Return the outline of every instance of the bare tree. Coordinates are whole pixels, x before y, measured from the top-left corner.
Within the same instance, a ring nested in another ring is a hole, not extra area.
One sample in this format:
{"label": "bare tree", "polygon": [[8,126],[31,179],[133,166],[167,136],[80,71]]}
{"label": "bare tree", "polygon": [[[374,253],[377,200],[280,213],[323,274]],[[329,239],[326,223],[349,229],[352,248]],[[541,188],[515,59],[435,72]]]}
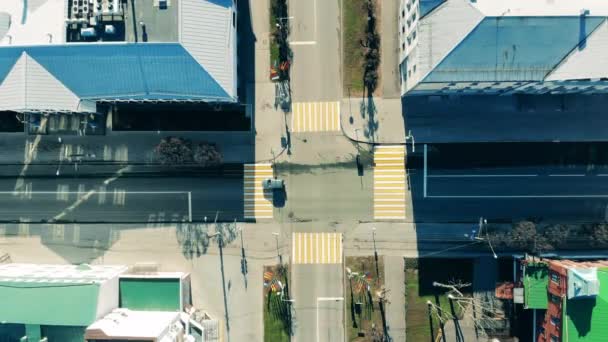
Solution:
{"label": "bare tree", "polygon": [[[460,290],[472,285],[469,283],[456,282],[445,284],[434,281],[433,286],[447,289],[447,296],[451,303],[455,305],[463,315],[462,319],[470,319],[474,324],[475,329],[478,334],[487,338],[488,332],[495,329],[497,325],[497,321],[501,320],[505,316],[500,304],[494,297],[481,295],[473,296],[467,296]],[[434,308],[434,312],[438,315],[437,319],[441,320],[440,314],[445,315],[446,311],[441,309],[430,303]],[[455,314],[456,309],[446,315],[451,319],[459,319]]]}

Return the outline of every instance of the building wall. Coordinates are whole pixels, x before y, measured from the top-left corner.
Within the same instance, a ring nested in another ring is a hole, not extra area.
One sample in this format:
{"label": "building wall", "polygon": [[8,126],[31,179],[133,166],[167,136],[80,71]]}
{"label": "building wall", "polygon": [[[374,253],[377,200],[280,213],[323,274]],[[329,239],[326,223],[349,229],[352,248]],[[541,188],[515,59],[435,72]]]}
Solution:
{"label": "building wall", "polygon": [[122,278],[120,281],[120,307],[132,310],[153,311],[180,311],[181,295],[181,288],[180,279],[176,278],[165,279],[151,278]]}
{"label": "building wall", "polygon": [[42,337],[47,337],[49,342],[83,342],[85,333],[86,327],[76,326],[42,326],[41,329]]}
{"label": "building wall", "polygon": [[97,306],[96,319],[103,317],[114,309],[118,307],[119,303],[119,281],[118,276],[101,284],[99,293]]}
{"label": "building wall", "polygon": [[549,297],[548,308],[545,315],[542,326],[543,330],[538,338],[538,342],[551,342],[551,336],[557,337],[561,342],[562,330],[563,303],[565,300],[567,289],[567,269],[561,265],[552,263],[549,263],[549,286],[548,295]]}

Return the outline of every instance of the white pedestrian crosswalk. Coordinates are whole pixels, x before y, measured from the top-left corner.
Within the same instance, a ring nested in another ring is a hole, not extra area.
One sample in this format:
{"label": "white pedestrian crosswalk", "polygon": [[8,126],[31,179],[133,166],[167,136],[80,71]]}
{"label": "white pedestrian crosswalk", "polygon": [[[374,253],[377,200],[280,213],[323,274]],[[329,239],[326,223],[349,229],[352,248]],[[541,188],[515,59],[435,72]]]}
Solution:
{"label": "white pedestrian crosswalk", "polygon": [[273,194],[271,190],[264,190],[262,186],[262,180],[273,177],[273,169],[271,164],[244,164],[244,219],[273,219]]}
{"label": "white pedestrian crosswalk", "polygon": [[292,104],[291,127],[291,132],[325,132],[340,131],[340,101],[335,101],[333,102],[296,102]]}
{"label": "white pedestrian crosswalk", "polygon": [[338,264],[342,263],[342,233],[292,233],[292,263],[297,264]]}
{"label": "white pedestrian crosswalk", "polygon": [[405,147],[400,145],[375,146],[374,155],[374,219],[381,220],[401,220],[405,219],[405,200],[406,196],[405,173]]}

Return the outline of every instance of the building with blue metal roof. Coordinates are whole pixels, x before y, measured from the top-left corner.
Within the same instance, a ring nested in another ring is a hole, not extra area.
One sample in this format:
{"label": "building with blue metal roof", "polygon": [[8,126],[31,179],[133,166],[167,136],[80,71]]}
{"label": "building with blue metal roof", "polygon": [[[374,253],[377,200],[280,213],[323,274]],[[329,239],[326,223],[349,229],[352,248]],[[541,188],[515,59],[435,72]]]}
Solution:
{"label": "building with blue metal roof", "polygon": [[532,0],[515,0],[504,2],[484,0],[403,0],[400,13],[400,71],[403,94],[412,95],[469,94],[501,94],[524,93],[528,94],[563,93],[604,93],[608,88],[608,68],[600,61],[608,59],[608,2],[597,0],[584,0],[578,1],[556,0],[551,2]]}
{"label": "building with blue metal roof", "polygon": [[97,103],[136,102],[148,102],[152,101],[179,102],[237,103],[236,48],[236,6],[233,0],[194,0],[146,1],[141,3],[106,0],[85,1],[63,0],[41,0],[35,1],[5,0],[0,5],[4,26],[0,40],[0,110],[28,113],[66,112],[95,113]]}

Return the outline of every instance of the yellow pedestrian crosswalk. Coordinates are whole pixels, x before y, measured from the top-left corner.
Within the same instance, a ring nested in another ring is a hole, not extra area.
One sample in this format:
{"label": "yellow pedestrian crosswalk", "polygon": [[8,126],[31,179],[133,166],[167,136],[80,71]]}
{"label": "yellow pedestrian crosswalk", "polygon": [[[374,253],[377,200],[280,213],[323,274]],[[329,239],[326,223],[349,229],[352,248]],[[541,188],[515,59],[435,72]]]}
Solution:
{"label": "yellow pedestrian crosswalk", "polygon": [[340,131],[340,101],[335,101],[333,102],[296,102],[292,104],[291,128],[291,132],[323,132]]}
{"label": "yellow pedestrian crosswalk", "polygon": [[406,192],[405,183],[405,147],[398,145],[375,146],[374,155],[374,219],[385,220],[401,220],[405,219],[405,197]]}
{"label": "yellow pedestrian crosswalk", "polygon": [[292,233],[292,263],[297,264],[338,264],[342,263],[342,233]]}
{"label": "yellow pedestrian crosswalk", "polygon": [[244,164],[244,219],[273,219],[273,203],[272,205],[273,195],[272,190],[264,190],[262,186],[262,180],[273,177],[273,170],[271,164]]}

